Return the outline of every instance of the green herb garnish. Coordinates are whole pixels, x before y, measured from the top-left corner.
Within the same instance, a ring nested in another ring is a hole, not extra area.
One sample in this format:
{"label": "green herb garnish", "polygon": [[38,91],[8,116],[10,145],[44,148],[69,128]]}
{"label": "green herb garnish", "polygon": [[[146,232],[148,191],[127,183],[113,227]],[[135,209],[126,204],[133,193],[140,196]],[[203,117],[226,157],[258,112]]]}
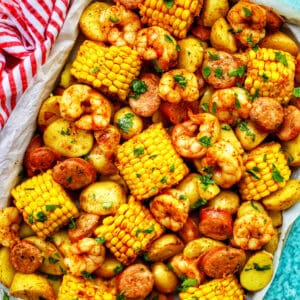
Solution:
{"label": "green herb garnish", "polygon": [[134,114],[132,113],[126,113],[122,118],[118,119],[117,124],[116,124],[118,128],[124,132],[124,133],[128,134],[133,125]]}
{"label": "green herb garnish", "polygon": [[173,78],[175,82],[177,82],[180,87],[186,87],[187,82],[185,77],[181,75],[174,75]]}
{"label": "green herb garnish", "polygon": [[135,148],[134,149],[133,153],[135,157],[139,156],[144,154],[144,147],[142,146]]}

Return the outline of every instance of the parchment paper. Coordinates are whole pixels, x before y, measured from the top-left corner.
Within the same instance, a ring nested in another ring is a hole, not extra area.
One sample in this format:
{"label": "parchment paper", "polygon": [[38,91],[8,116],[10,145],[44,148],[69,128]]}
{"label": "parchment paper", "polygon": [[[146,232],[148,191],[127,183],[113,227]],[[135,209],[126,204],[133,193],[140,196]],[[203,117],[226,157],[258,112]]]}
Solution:
{"label": "parchment paper", "polygon": [[[57,79],[70,53],[76,42],[78,35],[78,24],[79,18],[83,10],[92,0],[74,0],[71,6],[64,25],[58,38],[47,60],[46,64],[41,67],[34,81],[31,86],[24,94],[8,120],[0,135],[0,208],[4,207],[9,205],[10,193],[11,188],[15,186],[19,179],[22,166],[23,155],[36,127],[36,118],[42,101],[49,97],[55,85]],[[285,0],[281,1],[271,0],[256,0],[253,2],[258,2],[272,7],[278,11],[295,25],[289,24],[284,26],[284,31],[292,36],[295,40],[300,41],[300,23],[300,0]],[[275,274],[279,259],[281,250],[285,239],[285,234],[290,226],[299,214],[300,210],[300,202],[288,210],[284,211],[282,230],[278,248],[274,256],[274,260]],[[247,299],[254,300],[262,300],[269,286],[256,293],[249,294]],[[293,178],[300,178],[300,168],[293,172]],[[8,290],[0,284],[0,299],[4,290],[8,293]],[[11,296],[10,299],[16,299]]]}

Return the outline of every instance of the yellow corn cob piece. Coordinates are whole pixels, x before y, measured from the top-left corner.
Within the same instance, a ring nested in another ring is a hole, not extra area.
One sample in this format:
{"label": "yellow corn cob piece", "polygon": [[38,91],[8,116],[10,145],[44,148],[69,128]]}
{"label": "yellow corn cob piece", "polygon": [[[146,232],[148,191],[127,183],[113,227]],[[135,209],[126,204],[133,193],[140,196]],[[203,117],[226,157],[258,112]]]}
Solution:
{"label": "yellow corn cob piece", "polygon": [[153,124],[141,133],[135,136],[121,145],[118,149],[116,157],[116,165],[129,188],[132,195],[138,200],[142,200],[158,194],[163,189],[171,186],[177,183],[188,173],[188,169],[181,158],[174,149],[169,136],[160,122],[156,124]]}
{"label": "yellow corn cob piece", "polygon": [[111,253],[124,265],[128,265],[134,261],[137,257],[140,254],[147,249],[151,242],[161,236],[164,230],[161,226],[153,217],[148,209],[139,202],[135,201],[131,195],[128,203],[121,205],[115,215],[106,217],[103,221],[103,224],[95,229],[95,234],[100,238],[104,238],[106,247],[110,249]]}
{"label": "yellow corn cob piece", "polygon": [[243,200],[259,200],[265,197],[279,189],[285,186],[286,183],[290,177],[291,173],[286,156],[284,154],[281,150],[281,144],[274,142],[269,142],[271,143],[262,144],[250,152],[245,161],[244,164],[246,171],[239,184],[239,190]]}
{"label": "yellow corn cob piece", "polygon": [[197,287],[189,287],[186,291],[179,293],[179,298],[182,300],[190,300],[194,299],[203,300],[240,300],[245,299],[245,295],[243,290],[238,281],[233,275],[227,276],[229,277],[218,279],[214,279]]}
{"label": "yellow corn cob piece", "polygon": [[198,0],[175,0],[169,4],[162,0],[145,0],[140,6],[140,10],[141,20],[144,24],[148,24],[150,26],[158,26],[163,28],[169,32],[175,37],[180,38],[185,38],[190,27],[193,22],[195,16],[199,15],[202,5],[202,1]]}
{"label": "yellow corn cob piece", "polygon": [[139,74],[141,66],[141,62],[136,51],[127,46],[118,47],[116,46],[106,47],[89,40],[85,40],[80,47],[76,57],[72,64],[70,72],[80,82],[88,84],[101,91],[110,95],[117,95],[121,100],[125,100],[130,90],[130,86],[132,82]]}
{"label": "yellow corn cob piece", "polygon": [[78,216],[78,210],[76,206],[61,186],[53,180],[51,169],[46,172],[28,179],[14,188],[11,192],[12,196],[13,196],[15,205],[23,215],[24,220],[39,237],[44,238],[51,235],[62,226],[68,224],[71,218],[74,218]]}
{"label": "yellow corn cob piece", "polygon": [[247,66],[247,72],[244,84],[245,87],[249,92],[251,96],[257,96],[272,97],[278,100],[280,103],[285,104],[291,99],[294,86],[295,58],[289,53],[273,49],[261,48],[257,50],[250,49],[249,54],[249,60]]}
{"label": "yellow corn cob piece", "polygon": [[81,277],[76,277],[72,275],[66,274],[68,275],[64,275],[63,280],[58,292],[58,300],[99,300],[115,300],[116,298],[115,293],[111,293],[106,287],[103,282],[99,280],[95,281],[91,280]]}

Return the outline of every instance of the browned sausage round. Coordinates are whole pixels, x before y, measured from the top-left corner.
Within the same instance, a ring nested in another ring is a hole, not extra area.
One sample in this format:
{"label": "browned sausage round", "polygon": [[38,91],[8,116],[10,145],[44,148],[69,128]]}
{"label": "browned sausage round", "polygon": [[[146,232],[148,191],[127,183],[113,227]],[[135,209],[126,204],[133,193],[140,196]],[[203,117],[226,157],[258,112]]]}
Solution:
{"label": "browned sausage round", "polygon": [[74,243],[82,239],[83,238],[91,236],[94,230],[97,226],[99,222],[100,218],[100,216],[94,214],[88,213],[82,213],[76,221],[76,228],[68,230],[68,235],[72,243]]}
{"label": "browned sausage round", "polygon": [[246,255],[244,250],[235,248],[228,246],[219,246],[213,248],[209,250],[200,258],[199,263],[199,267],[204,271],[207,276],[214,278],[221,278],[239,271],[242,269],[246,261]]}
{"label": "browned sausage round", "polygon": [[117,275],[117,281],[116,279],[117,287],[118,291],[123,293],[123,296],[127,299],[141,298],[145,298],[152,290],[154,285],[154,277],[150,270],[143,264],[138,263],[132,265],[128,267],[122,272]]}
{"label": "browned sausage round", "polygon": [[159,77],[151,73],[146,73],[140,78],[139,82],[144,82],[146,87],[146,91],[140,94],[136,93],[129,97],[129,104],[133,112],[138,115],[142,117],[149,117],[153,115],[155,111],[157,111],[159,107],[161,101],[158,95],[158,91]]}
{"label": "browned sausage round", "polygon": [[263,130],[269,131],[273,131],[277,129],[283,121],[284,113],[283,108],[279,102],[273,98],[269,97],[259,97],[254,100],[249,114],[250,118],[257,126]]}
{"label": "browned sausage round", "polygon": [[69,158],[59,163],[53,168],[53,179],[58,183],[68,189],[73,190],[79,189],[88,185],[96,180],[96,171],[94,167],[88,162],[81,158]]}
{"label": "browned sausage round", "polygon": [[43,260],[43,256],[41,251],[33,244],[28,241],[24,240],[22,240],[15,244],[12,249],[11,249],[9,258],[11,262],[11,263],[16,270],[23,273],[32,273],[36,271],[41,265]]}
{"label": "browned sausage round", "polygon": [[53,167],[55,163],[60,157],[60,155],[52,149],[48,147],[44,146],[35,149],[30,153],[29,158],[31,165],[33,169],[41,171],[45,171]]}
{"label": "browned sausage round", "polygon": [[200,237],[200,234],[198,226],[194,220],[190,217],[189,216],[186,222],[185,222],[183,226],[178,232],[179,235],[183,240],[186,243],[199,237]]}

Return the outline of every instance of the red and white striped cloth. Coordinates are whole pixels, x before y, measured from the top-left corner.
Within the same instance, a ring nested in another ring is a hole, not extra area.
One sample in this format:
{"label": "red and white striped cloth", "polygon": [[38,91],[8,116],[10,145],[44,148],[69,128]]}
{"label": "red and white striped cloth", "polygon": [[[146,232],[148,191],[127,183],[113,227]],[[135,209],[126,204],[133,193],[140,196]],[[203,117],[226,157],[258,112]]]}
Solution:
{"label": "red and white striped cloth", "polygon": [[63,24],[66,17],[68,8],[71,0],[0,0],[0,130],[4,127],[5,123],[21,96],[30,84],[40,66],[44,64],[51,48]]}

